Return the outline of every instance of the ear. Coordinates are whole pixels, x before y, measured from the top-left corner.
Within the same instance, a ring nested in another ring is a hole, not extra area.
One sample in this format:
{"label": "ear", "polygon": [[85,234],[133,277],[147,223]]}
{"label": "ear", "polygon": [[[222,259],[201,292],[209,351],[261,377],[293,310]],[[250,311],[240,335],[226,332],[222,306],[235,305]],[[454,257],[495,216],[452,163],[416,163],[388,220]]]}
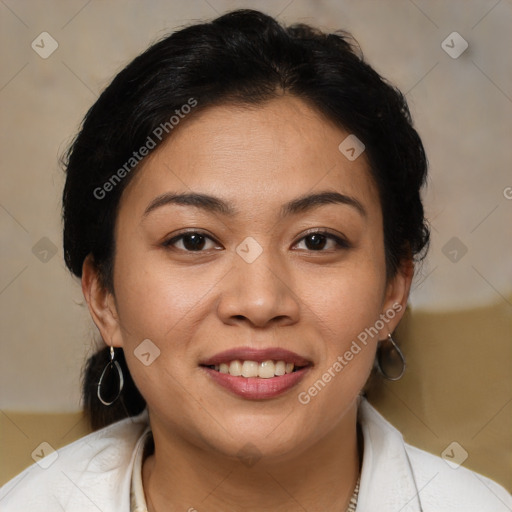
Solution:
{"label": "ear", "polygon": [[414,264],[411,258],[402,261],[395,275],[387,282],[381,318],[386,316],[385,327],[383,330],[384,338],[393,332],[403,316],[405,312],[410,291],[412,281],[414,274]]}
{"label": "ear", "polygon": [[81,282],[83,294],[87,302],[90,314],[104,341],[108,345],[118,347],[122,347],[122,339],[116,306],[113,294],[104,287],[101,281],[97,267],[95,265],[91,254],[89,254],[84,261],[82,268],[82,277]]}

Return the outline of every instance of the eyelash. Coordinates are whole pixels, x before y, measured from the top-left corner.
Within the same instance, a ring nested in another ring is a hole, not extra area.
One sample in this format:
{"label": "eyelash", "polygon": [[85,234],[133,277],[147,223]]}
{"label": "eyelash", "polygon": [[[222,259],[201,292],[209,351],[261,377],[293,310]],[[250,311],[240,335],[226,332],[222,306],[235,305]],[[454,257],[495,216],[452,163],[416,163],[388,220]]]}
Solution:
{"label": "eyelash", "polygon": [[[335,250],[350,249],[351,245],[348,241],[327,231],[318,230],[314,230],[305,233],[294,245],[295,245],[312,235],[321,235],[335,242],[336,246]],[[173,249],[172,245],[183,239],[187,235],[191,235],[193,234],[202,236],[210,240],[215,243],[218,243],[212,237],[201,231],[186,231],[167,240],[162,245],[167,248]],[[183,252],[193,253],[208,252],[203,250],[193,251],[182,249],[176,249]],[[325,250],[309,250],[309,252],[315,252],[319,253],[324,252],[329,252],[329,250]]]}

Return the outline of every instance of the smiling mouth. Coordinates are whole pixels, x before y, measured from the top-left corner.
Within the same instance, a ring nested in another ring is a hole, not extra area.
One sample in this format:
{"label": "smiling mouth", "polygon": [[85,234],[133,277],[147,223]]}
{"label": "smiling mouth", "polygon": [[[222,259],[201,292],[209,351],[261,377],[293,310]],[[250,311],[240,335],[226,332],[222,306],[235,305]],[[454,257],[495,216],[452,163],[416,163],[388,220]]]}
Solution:
{"label": "smiling mouth", "polygon": [[268,360],[260,362],[249,360],[231,360],[233,361],[212,365],[200,365],[224,374],[228,374],[235,377],[256,378],[267,379],[277,377],[296,372],[309,365],[300,366],[290,362],[286,362],[282,360]]}

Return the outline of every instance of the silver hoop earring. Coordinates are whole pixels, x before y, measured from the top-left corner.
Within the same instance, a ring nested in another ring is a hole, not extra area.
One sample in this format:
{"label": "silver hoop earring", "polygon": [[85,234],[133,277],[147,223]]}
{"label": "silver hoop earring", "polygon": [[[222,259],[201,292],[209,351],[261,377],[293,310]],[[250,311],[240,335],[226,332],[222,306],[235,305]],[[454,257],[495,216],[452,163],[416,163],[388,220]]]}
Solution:
{"label": "silver hoop earring", "polygon": [[[389,333],[387,339],[382,342],[377,350],[376,361],[376,367],[383,377],[391,381],[396,381],[402,378],[406,369],[406,363],[404,355]],[[394,368],[400,363],[400,370],[396,371],[392,374],[383,368],[383,362],[388,362],[387,366]],[[389,341],[388,347],[384,347],[384,341]]]}
{"label": "silver hoop earring", "polygon": [[[124,379],[122,369],[118,362],[114,360],[114,349],[112,345],[110,348],[110,360],[105,367],[98,382],[97,389],[97,394],[98,398],[102,404],[109,406],[115,402],[119,397],[124,385]],[[102,392],[102,387],[105,382],[107,383],[107,397],[106,399],[102,396],[106,393]],[[115,380],[116,384],[114,385],[114,389],[118,388],[116,393],[111,392],[112,387],[109,386],[111,380]]]}

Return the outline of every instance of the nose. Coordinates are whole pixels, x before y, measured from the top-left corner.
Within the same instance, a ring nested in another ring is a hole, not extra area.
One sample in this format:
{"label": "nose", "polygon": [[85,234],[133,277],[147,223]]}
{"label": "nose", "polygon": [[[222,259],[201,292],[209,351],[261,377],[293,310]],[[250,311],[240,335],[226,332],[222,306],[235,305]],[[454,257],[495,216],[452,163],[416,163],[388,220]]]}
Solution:
{"label": "nose", "polygon": [[225,324],[233,325],[248,323],[253,327],[263,328],[268,326],[291,325],[299,320],[300,302],[294,290],[290,277],[290,273],[282,262],[279,262],[277,257],[272,257],[269,251],[264,250],[260,256],[252,263],[248,263],[235,254],[232,270],[228,275],[218,303],[218,315]]}

